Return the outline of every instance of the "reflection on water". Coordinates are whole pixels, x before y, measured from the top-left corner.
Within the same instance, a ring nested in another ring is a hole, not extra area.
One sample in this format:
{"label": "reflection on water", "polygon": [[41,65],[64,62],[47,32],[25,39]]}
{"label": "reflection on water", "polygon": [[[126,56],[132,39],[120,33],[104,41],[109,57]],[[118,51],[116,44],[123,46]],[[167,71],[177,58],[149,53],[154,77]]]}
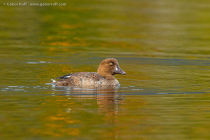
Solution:
{"label": "reflection on water", "polygon": [[[98,139],[125,139],[129,138],[134,139],[140,139],[145,138],[154,139],[158,137],[159,139],[166,138],[181,139],[186,139],[188,136],[193,137],[198,135],[202,138],[209,137],[206,132],[199,129],[200,128],[207,128],[208,122],[209,110],[208,106],[209,94],[179,94],[139,95],[142,93],[146,94],[149,89],[138,89],[140,88],[135,86],[101,89],[82,89],[67,87],[54,87],[47,85],[41,85],[37,86],[11,86],[3,87],[1,93],[0,106],[1,110],[0,121],[4,122],[0,128],[4,135],[3,136],[7,138],[11,135],[26,138],[30,138],[42,136],[48,139],[55,137],[61,138],[66,137],[86,139],[86,137]],[[158,91],[157,89],[150,89],[153,92]],[[138,91],[133,93],[130,91]],[[166,131],[168,135],[165,135]],[[20,123],[25,125],[20,125]],[[192,131],[197,133],[192,133]]]}
{"label": "reflection on water", "polygon": [[[79,98],[83,99],[86,98],[91,99],[95,99],[97,102],[99,108],[99,112],[104,112],[110,114],[116,114],[120,111],[118,109],[118,104],[120,104],[122,103],[124,99],[123,94],[118,92],[119,86],[111,86],[109,87],[103,86],[96,88],[87,88],[89,87],[84,88],[66,87],[61,87],[53,86],[52,88],[52,92],[50,92],[54,95],[55,93],[58,94],[63,94],[65,93],[67,97]],[[54,90],[55,92],[53,92]]]}
{"label": "reflection on water", "polygon": [[119,86],[96,86],[98,87],[91,86],[85,85],[87,86],[79,87],[63,86],[56,86],[52,85],[52,91],[65,91],[66,94],[75,95],[75,96],[78,95],[90,95],[105,94],[114,94],[118,92]]}
{"label": "reflection on water", "polygon": [[[68,5],[61,7],[33,7],[5,6],[0,2],[0,78],[0,135],[1,139],[70,139],[84,139],[88,140],[97,139],[147,139],[156,140],[169,139],[173,140],[210,139],[209,130],[210,111],[209,106],[210,94],[209,81],[210,77],[209,46],[210,42],[209,38],[210,18],[209,2],[205,0],[195,1],[173,0],[169,1],[165,0],[151,1],[133,0],[80,1],[74,0],[69,1],[63,0]],[[92,72],[96,71],[99,63],[104,59],[110,57],[117,58],[122,69],[129,74],[125,76],[115,75],[121,85],[117,88],[107,89],[78,89],[67,87],[53,87],[44,83],[51,83],[50,79],[67,73],[82,72]],[[45,0],[46,4],[53,1]],[[34,0],[27,0],[28,4]]]}

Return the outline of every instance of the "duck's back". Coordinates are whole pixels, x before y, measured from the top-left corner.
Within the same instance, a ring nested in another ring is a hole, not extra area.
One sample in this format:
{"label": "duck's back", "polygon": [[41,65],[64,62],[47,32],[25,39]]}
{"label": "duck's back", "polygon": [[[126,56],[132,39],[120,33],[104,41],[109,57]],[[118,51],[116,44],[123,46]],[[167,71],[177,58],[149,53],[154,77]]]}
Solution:
{"label": "duck's back", "polygon": [[108,80],[103,77],[95,72],[76,72],[78,73],[74,73],[67,75],[65,75],[57,78],[60,78],[60,80],[55,82],[56,85],[59,86],[81,86],[79,87],[86,86],[97,86],[101,85],[110,86],[119,85],[119,83],[116,79],[114,80]]}

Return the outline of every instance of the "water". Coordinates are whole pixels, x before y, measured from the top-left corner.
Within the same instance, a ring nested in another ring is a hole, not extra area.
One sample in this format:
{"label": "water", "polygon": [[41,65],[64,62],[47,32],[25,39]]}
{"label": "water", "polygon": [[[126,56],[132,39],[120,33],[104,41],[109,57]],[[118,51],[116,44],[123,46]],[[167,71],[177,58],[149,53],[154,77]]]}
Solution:
{"label": "water", "polygon": [[[64,0],[59,3],[66,3],[66,6],[3,6],[7,1],[0,3],[0,78],[0,139],[7,139],[125,139],[184,139],[210,139],[209,124],[210,111],[209,107],[210,91],[209,84],[210,74],[209,24],[210,14],[208,1],[203,0],[197,1],[140,1],[135,0],[127,1],[109,1],[74,1],[69,2]],[[113,57],[117,59],[121,67],[128,75],[115,75],[121,85],[119,88],[109,89],[74,89],[67,87],[54,87],[45,83],[50,83],[53,78],[73,72],[96,72],[100,62],[107,57]],[[35,3],[31,0],[27,3]],[[51,3],[47,0],[42,2]]]}

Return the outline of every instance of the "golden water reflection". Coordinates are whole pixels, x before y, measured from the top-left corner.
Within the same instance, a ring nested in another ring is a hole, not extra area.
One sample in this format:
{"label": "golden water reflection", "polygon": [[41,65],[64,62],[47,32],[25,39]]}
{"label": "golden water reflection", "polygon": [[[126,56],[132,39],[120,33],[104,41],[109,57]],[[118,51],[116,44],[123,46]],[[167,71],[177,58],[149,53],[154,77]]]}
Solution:
{"label": "golden water reflection", "polygon": [[73,98],[71,97],[84,100],[82,99],[94,99],[97,103],[99,110],[97,111],[101,113],[114,114],[118,114],[119,112],[119,104],[123,104],[124,98],[124,96],[123,95],[118,93],[119,86],[105,87],[92,88],[88,87],[84,88],[66,87],[54,87],[53,85],[52,90],[52,95],[57,94],[61,94],[68,97]]}
{"label": "golden water reflection", "polygon": [[87,91],[80,89],[78,92],[78,89],[74,90],[71,88],[66,88],[66,91],[62,91],[60,87],[58,91],[56,88],[53,88],[52,96],[47,98],[41,105],[42,110],[46,111],[39,117],[44,123],[41,128],[36,129],[36,128],[30,129],[31,133],[38,135],[45,136],[52,136],[56,137],[71,136],[75,137],[80,136],[81,138],[87,135],[92,134],[94,138],[117,138],[120,133],[118,127],[120,124],[119,119],[119,115],[123,114],[122,106],[124,103],[125,98],[118,93],[118,88],[112,88]]}
{"label": "golden water reflection", "polygon": [[[62,0],[68,6],[58,7],[32,7],[6,6],[0,5],[0,23],[1,27],[0,38],[0,65],[1,69],[0,92],[0,135],[1,139],[89,139],[162,139],[178,140],[195,139],[210,139],[209,128],[210,109],[209,82],[210,75],[209,68],[210,51],[209,46],[210,42],[209,37],[210,18],[209,1],[205,0],[196,1],[170,0],[149,1],[137,0],[129,0],[83,1],[74,0],[70,2]],[[134,96],[134,90],[128,90],[125,95],[118,89],[108,90],[89,90],[85,92],[81,90],[74,91],[61,89],[49,90],[43,85],[52,78],[73,72],[89,72],[96,71],[99,63],[106,57],[114,57],[118,59],[122,69],[128,72],[127,76],[115,76],[123,86],[138,86],[140,90],[136,91]],[[158,95],[154,93],[175,93],[171,94]],[[53,2],[50,0],[45,0],[44,2]],[[142,97],[141,93],[147,94]],[[152,92],[154,95],[147,95]],[[16,86],[13,91],[12,86]]]}
{"label": "golden water reflection", "polygon": [[[47,111],[42,119],[45,121],[44,127],[46,127],[46,131],[38,132],[44,135],[62,137],[63,135],[83,138],[88,135],[90,137],[106,139],[111,139],[118,138],[123,139],[132,138],[137,139],[141,138],[160,139],[163,137],[173,139],[187,139],[196,136],[202,138],[208,137],[207,131],[210,129],[207,129],[209,113],[208,101],[210,97],[209,94],[197,94],[193,95],[189,94],[154,95],[140,96],[128,95],[124,96],[115,89],[111,92],[100,91],[101,94],[91,94],[81,93],[77,94],[73,91],[72,94],[65,94],[65,91],[56,91],[42,106],[43,109]],[[55,107],[52,109],[47,108],[53,106]],[[196,134],[203,134],[199,136]]]}

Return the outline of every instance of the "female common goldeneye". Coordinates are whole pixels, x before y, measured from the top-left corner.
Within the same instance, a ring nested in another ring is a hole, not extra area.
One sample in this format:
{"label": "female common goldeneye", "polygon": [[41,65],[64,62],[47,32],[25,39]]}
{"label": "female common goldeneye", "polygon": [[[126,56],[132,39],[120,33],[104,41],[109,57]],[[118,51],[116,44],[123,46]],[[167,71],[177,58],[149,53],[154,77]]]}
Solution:
{"label": "female common goldeneye", "polygon": [[126,73],[120,68],[117,60],[113,58],[107,58],[101,62],[98,68],[97,73],[95,72],[81,72],[73,73],[55,78],[57,79],[61,79],[57,81],[55,80],[53,80],[53,84],[54,84],[57,86],[75,86],[79,87],[88,86],[118,86],[119,84],[118,80],[114,77],[115,74],[119,74],[126,75]]}

